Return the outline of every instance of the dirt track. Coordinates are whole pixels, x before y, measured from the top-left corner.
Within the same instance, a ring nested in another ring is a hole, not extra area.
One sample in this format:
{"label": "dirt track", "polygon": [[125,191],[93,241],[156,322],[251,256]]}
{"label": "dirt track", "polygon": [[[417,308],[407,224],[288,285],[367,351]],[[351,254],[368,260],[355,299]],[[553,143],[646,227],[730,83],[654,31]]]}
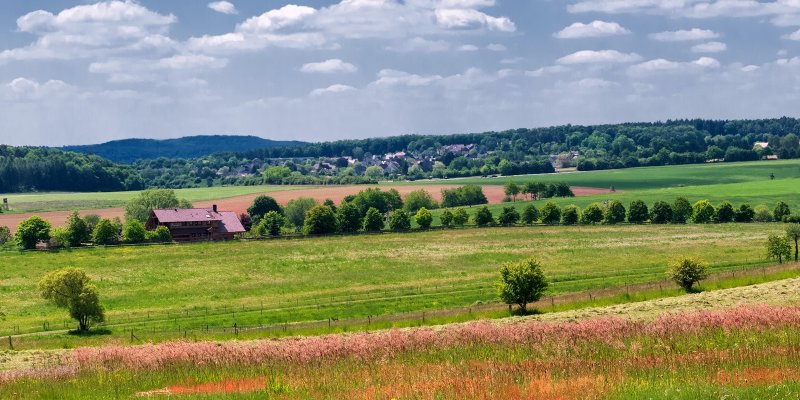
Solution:
{"label": "dirt track", "polygon": [[[289,200],[300,197],[311,197],[321,201],[329,198],[338,204],[345,196],[355,194],[368,187],[364,186],[334,186],[330,187],[280,191],[267,193],[284,206]],[[71,211],[53,211],[47,212],[12,214],[0,214],[0,226],[8,226],[13,232],[21,222],[32,215],[37,215],[49,221],[55,226],[63,226]],[[217,200],[194,202],[195,207],[202,208],[206,207],[210,208],[212,204],[217,204],[220,210],[231,211],[243,214],[259,194],[252,194]],[[461,185],[381,185],[382,190],[397,189],[403,197],[410,192],[421,188],[427,190],[437,201],[441,201],[441,189],[458,187]],[[503,185],[486,185],[482,188],[490,204],[501,203],[505,196]],[[104,218],[124,217],[124,210],[119,208],[79,210],[82,215],[91,214],[96,214]],[[575,196],[582,196],[609,193],[607,189],[572,187]]]}

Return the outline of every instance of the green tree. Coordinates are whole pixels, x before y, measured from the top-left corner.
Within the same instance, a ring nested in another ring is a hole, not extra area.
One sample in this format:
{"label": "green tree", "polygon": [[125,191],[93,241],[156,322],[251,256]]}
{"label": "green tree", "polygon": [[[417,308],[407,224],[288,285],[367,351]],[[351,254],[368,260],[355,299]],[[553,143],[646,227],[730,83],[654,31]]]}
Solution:
{"label": "green tree", "polygon": [[261,220],[252,230],[255,235],[262,236],[280,236],[282,227],[286,225],[286,218],[281,214],[276,211],[268,211],[261,219]]}
{"label": "green tree", "polygon": [[508,226],[516,224],[520,220],[520,215],[516,209],[516,208],[512,206],[504,207],[498,217],[498,223],[501,225]]}
{"label": "green tree", "polygon": [[371,167],[367,167],[364,173],[366,177],[368,177],[376,181],[382,179],[384,176],[384,169],[378,166],[369,166]]}
{"label": "green tree", "polygon": [[392,188],[383,193],[384,198],[385,196],[387,206],[389,211],[398,210],[402,209],[404,205],[401,195],[397,189]]}
{"label": "green tree", "polygon": [[652,223],[657,224],[666,224],[672,221],[674,216],[673,208],[669,203],[662,201],[656,201],[653,206],[650,213],[650,219]]}
{"label": "green tree", "polygon": [[689,258],[683,258],[673,262],[669,265],[668,276],[687,292],[692,292],[695,284],[708,277],[708,268],[706,263],[700,260]]}
{"label": "green tree", "polygon": [[561,221],[562,225],[574,225],[578,223],[580,218],[580,209],[575,205],[568,205],[562,210]]}
{"label": "green tree", "polygon": [[477,226],[483,227],[495,224],[494,218],[491,212],[487,206],[480,206],[477,210],[474,216],[474,221]]}
{"label": "green tree", "polygon": [[453,224],[454,214],[448,209],[446,209],[442,211],[440,215],[440,219],[442,226],[446,228],[451,226]]}
{"label": "green tree", "polygon": [[602,209],[599,204],[593,203],[586,207],[582,212],[580,220],[582,224],[587,224],[592,225],[600,223],[603,221],[604,214]]}
{"label": "green tree", "polygon": [[20,247],[24,249],[34,249],[37,243],[49,241],[51,227],[50,223],[38,216],[31,216],[20,223],[15,234],[15,240]]}
{"label": "green tree", "polygon": [[358,208],[350,202],[343,202],[336,211],[339,227],[342,232],[349,233],[353,233],[359,231],[362,226],[362,221],[360,212]]}
{"label": "green tree", "polygon": [[753,220],[756,222],[773,222],[773,213],[766,205],[762,204],[754,207],[754,215]]}
{"label": "green tree", "polygon": [[153,209],[191,208],[191,204],[185,201],[179,200],[173,189],[148,189],[139,193],[139,195],[127,203],[125,207],[125,218],[138,220],[143,223],[147,221]]}
{"label": "green tree", "polygon": [[769,258],[773,259],[777,259],[779,263],[783,263],[783,259],[789,259],[791,252],[791,247],[788,240],[785,236],[780,236],[772,234],[768,236],[767,245],[767,254]]}
{"label": "green tree", "polygon": [[729,223],[733,221],[734,217],[734,210],[731,202],[724,201],[718,205],[715,211],[714,218],[715,222],[720,223]]}
{"label": "green tree", "polygon": [[79,331],[84,332],[88,331],[91,323],[99,323],[105,321],[104,309],[99,300],[99,293],[96,287],[92,284],[90,279],[82,269],[72,267],[68,267],[47,274],[39,282],[39,291],[42,298],[51,302],[58,307],[67,309],[71,317],[77,320],[79,325]]}
{"label": "green tree", "polygon": [[81,218],[78,212],[75,211],[68,216],[66,228],[69,235],[68,247],[79,247],[83,243],[91,241],[91,235],[85,220]]}
{"label": "green tree", "polygon": [[788,205],[784,201],[780,201],[776,206],[774,210],[773,215],[774,220],[779,222],[783,221],[784,217],[791,215],[791,211]]}
{"label": "green tree", "polygon": [[12,240],[12,237],[10,229],[6,226],[0,226],[0,246],[2,246],[6,244]]}
{"label": "green tree", "polygon": [[504,186],[504,191],[505,195],[511,198],[515,203],[517,195],[521,192],[521,189],[519,185],[512,181],[508,181]]}
{"label": "green tree", "polygon": [[403,231],[407,231],[411,229],[411,224],[410,219],[407,213],[403,209],[399,209],[392,212],[389,221],[389,229],[396,232]]}
{"label": "green tree", "polygon": [[734,221],[740,223],[746,223],[753,222],[755,215],[755,211],[750,205],[746,204],[741,204],[738,209],[734,213]]}
{"label": "green tree", "polygon": [[371,232],[378,232],[384,229],[385,222],[383,216],[378,209],[372,207],[367,210],[363,223],[363,227],[364,231]]}
{"label": "green tree", "polygon": [[709,201],[705,200],[701,200],[696,202],[693,206],[693,215],[692,217],[694,222],[699,224],[710,223],[712,222],[715,214],[715,210]]}
{"label": "green tree", "polygon": [[649,217],[649,211],[647,205],[643,201],[639,200],[634,200],[630,205],[628,209],[628,213],[627,217],[629,223],[635,224],[639,224],[643,223],[647,221]]}
{"label": "green tree", "polygon": [[336,215],[330,207],[325,205],[318,205],[309,210],[304,218],[303,233],[306,235],[318,235],[335,233],[338,228]]}
{"label": "green tree", "polygon": [[140,221],[136,220],[128,220],[124,226],[123,231],[123,237],[125,242],[132,243],[141,243],[145,241],[147,236],[145,226]]}
{"label": "green tree", "polygon": [[505,303],[510,305],[514,304],[518,306],[520,314],[527,314],[527,304],[537,302],[547,290],[549,286],[549,282],[545,276],[540,263],[535,259],[532,258],[519,263],[509,263],[504,265],[500,271],[500,279],[497,285],[498,298]]}
{"label": "green tree", "polygon": [[692,217],[693,213],[693,209],[691,204],[686,198],[682,197],[678,197],[673,204],[672,208],[673,212],[672,221],[674,223],[680,224],[684,224]]}
{"label": "green tree", "polygon": [[467,212],[464,208],[459,208],[455,210],[453,220],[453,224],[460,227],[465,225],[468,221],[469,220],[469,216]]}
{"label": "green tree", "polygon": [[111,220],[107,219],[102,219],[97,225],[93,233],[93,243],[97,245],[109,245],[116,244],[119,240],[119,233],[118,229]]}
{"label": "green tree", "polygon": [[51,236],[48,242],[48,248],[56,249],[63,248],[70,248],[70,233],[68,229],[59,227],[51,230]]}
{"label": "green tree", "polygon": [[539,218],[539,211],[534,204],[528,204],[524,209],[521,218],[522,222],[528,225],[531,225],[537,222]]}
{"label": "green tree", "polygon": [[417,211],[415,216],[415,220],[421,229],[425,230],[429,229],[433,221],[433,217],[430,211],[424,207],[422,207]]}
{"label": "green tree", "polygon": [[289,201],[284,209],[284,214],[290,223],[299,231],[304,225],[306,213],[317,205],[317,201],[314,198],[301,197],[294,199]]}
{"label": "green tree", "polygon": [[252,206],[248,207],[247,212],[253,220],[253,222],[257,224],[262,217],[268,212],[273,211],[283,214],[283,209],[272,196],[260,195],[253,200]]}
{"label": "green tree", "polygon": [[558,205],[552,202],[548,202],[541,208],[541,219],[542,223],[550,225],[557,224],[561,221],[561,211]]}
{"label": "green tree", "polygon": [[87,214],[82,218],[86,225],[86,241],[90,241],[95,228],[100,221],[101,217],[96,214]]}
{"label": "green tree", "polygon": [[795,251],[794,254],[794,261],[797,262],[798,260],[798,249],[799,251],[798,243],[800,240],[800,224],[792,224],[787,227],[786,231],[786,235],[789,240],[794,242]]}
{"label": "green tree", "polygon": [[406,195],[404,203],[404,209],[410,213],[416,213],[419,209],[424,208],[430,210],[438,208],[438,204],[426,190],[422,189],[410,192]]}
{"label": "green tree", "polygon": [[616,200],[610,200],[605,211],[604,220],[605,224],[613,224],[624,223],[626,216],[626,210],[624,206],[620,201]]}
{"label": "green tree", "polygon": [[172,238],[171,234],[169,230],[166,226],[160,225],[154,230],[147,232],[146,237],[147,241],[155,243],[168,243],[172,242]]}

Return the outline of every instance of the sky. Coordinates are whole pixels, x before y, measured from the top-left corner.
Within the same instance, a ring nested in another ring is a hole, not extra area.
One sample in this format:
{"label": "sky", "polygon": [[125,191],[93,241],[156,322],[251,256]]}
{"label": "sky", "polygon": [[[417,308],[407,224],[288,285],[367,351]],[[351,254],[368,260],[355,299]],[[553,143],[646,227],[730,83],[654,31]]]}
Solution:
{"label": "sky", "polygon": [[265,0],[197,1],[191,0],[85,1],[75,0],[10,0],[0,2],[0,143],[15,145],[49,145],[86,144],[133,137],[168,138],[202,134],[249,134],[271,139],[320,141],[417,133],[438,134],[476,132],[567,124],[591,124],[691,118],[733,119],[796,116],[800,106],[800,0],[297,0],[293,2]]}

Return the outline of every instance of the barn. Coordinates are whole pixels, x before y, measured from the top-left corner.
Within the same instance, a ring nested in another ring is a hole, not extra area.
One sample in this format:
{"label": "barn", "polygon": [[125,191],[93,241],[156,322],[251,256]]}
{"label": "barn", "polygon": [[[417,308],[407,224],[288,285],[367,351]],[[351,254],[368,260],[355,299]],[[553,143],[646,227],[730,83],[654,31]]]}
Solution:
{"label": "barn", "polygon": [[154,230],[159,226],[164,226],[168,228],[174,241],[179,242],[189,242],[231,240],[236,234],[246,232],[235,211],[218,211],[215,204],[209,209],[201,208],[183,209],[156,209],[152,211],[146,225],[147,230]]}

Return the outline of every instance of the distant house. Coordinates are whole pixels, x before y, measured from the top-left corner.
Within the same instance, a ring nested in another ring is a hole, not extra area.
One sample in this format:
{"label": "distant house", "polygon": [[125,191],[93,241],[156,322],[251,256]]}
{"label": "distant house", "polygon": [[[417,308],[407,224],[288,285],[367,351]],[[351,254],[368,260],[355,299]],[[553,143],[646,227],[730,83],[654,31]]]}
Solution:
{"label": "distant house", "polygon": [[767,142],[755,142],[754,145],[754,149],[765,149],[769,147],[769,143]]}
{"label": "distant house", "polygon": [[211,209],[159,209],[153,210],[146,224],[147,230],[153,230],[160,226],[166,226],[170,231],[173,240],[177,242],[191,242],[229,240],[233,239],[235,234],[246,232],[235,211],[218,211],[215,204]]}

